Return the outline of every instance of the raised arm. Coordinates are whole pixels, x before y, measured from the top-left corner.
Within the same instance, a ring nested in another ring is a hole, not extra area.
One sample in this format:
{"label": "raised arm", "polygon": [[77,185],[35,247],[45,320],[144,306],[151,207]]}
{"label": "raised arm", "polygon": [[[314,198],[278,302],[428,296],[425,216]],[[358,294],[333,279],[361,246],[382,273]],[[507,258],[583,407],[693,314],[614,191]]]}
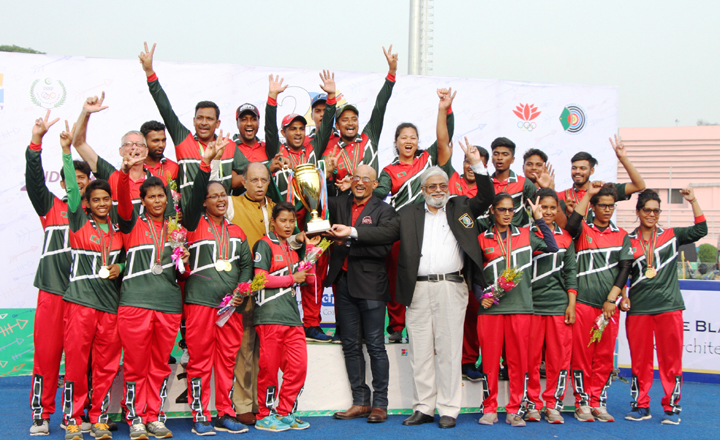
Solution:
{"label": "raised arm", "polygon": [[687,188],[680,191],[683,196],[692,206],[695,223],[693,226],[682,228],[673,228],[679,244],[682,245],[692,243],[704,237],[708,234],[707,222],[694,193],[693,188]]}
{"label": "raised arm", "polygon": [[465,146],[460,140],[459,143],[471,166],[476,179],[477,195],[469,200],[470,208],[475,218],[479,217],[485,213],[491,205],[495,195],[495,190],[486,167],[482,162],[478,149],[468,141],[465,136]]}
{"label": "raised arm", "polygon": [[398,57],[397,53],[392,54],[392,44],[386,51],[384,47],[382,48],[388,63],[389,71],[384,84],[377,97],[375,105],[372,111],[370,119],[363,131],[370,139],[375,153],[377,152],[378,144],[382,129],[384,120],[384,116],[389,99],[390,99],[395,82],[397,69]]}
{"label": "raised arm", "polygon": [[[32,130],[31,142],[26,151],[26,169],[25,173],[26,189],[31,202],[36,212],[40,216],[44,216],[49,212],[53,205],[54,197],[47,187],[45,180],[41,156],[43,135],[44,136],[51,126],[57,122],[59,118],[49,121],[50,111],[49,109],[44,118],[39,118],[36,120]],[[65,133],[69,132],[70,139],[64,139],[61,134],[61,143],[64,152],[66,146],[64,145],[65,141],[69,152],[70,142],[72,135],[69,129]]]}
{"label": "raised arm", "polygon": [[[184,226],[190,231],[195,231],[202,216],[204,203],[207,192],[207,187],[210,179],[211,167],[211,163],[215,157],[222,156],[226,143],[226,139],[219,137],[215,141],[209,142],[203,153],[202,159],[199,170],[195,178],[192,191],[185,207],[182,221]],[[233,203],[229,199],[228,203]]]}
{"label": "raised arm", "polygon": [[87,142],[86,138],[89,119],[91,114],[107,109],[109,107],[102,105],[105,98],[104,90],[99,98],[95,96],[87,98],[84,104],[76,125],[75,131],[72,140],[72,144],[83,160],[89,164],[93,173],[97,172],[98,156],[92,148]]}
{"label": "raised arm", "polygon": [[630,195],[636,192],[642,191],[647,187],[642,177],[633,165],[627,156],[627,152],[621,138],[616,135],[615,134],[614,139],[610,138],[610,142],[615,152],[618,159],[622,164],[631,180],[631,182],[625,185],[625,195],[628,199]]}
{"label": "raised arm", "polygon": [[436,127],[437,143],[437,164],[442,167],[451,159],[452,151],[449,144],[451,138],[448,129],[448,119],[451,112],[452,103],[457,92],[453,93],[451,88],[449,89],[438,89],[437,92],[440,99],[438,111],[438,115]]}
{"label": "raised arm", "polygon": [[336,88],[334,74],[328,71],[324,71],[319,75],[323,83],[320,87],[327,95],[326,108],[322,119],[320,125],[317,130],[317,135],[310,141],[316,156],[319,161],[326,149],[333,130],[333,121],[335,116],[336,102]]}
{"label": "raised arm", "polygon": [[123,233],[129,233],[134,225],[135,215],[131,197],[129,173],[130,169],[136,164],[144,161],[145,157],[133,157],[129,155],[123,158],[117,190],[118,191],[117,198],[118,199],[117,212],[119,219],[118,225]]}
{"label": "raised arm", "polygon": [[[541,250],[548,253],[556,253],[559,249],[553,233],[542,217],[542,209],[538,196],[534,204],[531,199],[528,199],[528,203],[532,210],[536,225],[542,234],[542,244],[538,243],[531,243],[534,250]],[[531,238],[535,240],[538,238],[536,234],[531,234]]]}

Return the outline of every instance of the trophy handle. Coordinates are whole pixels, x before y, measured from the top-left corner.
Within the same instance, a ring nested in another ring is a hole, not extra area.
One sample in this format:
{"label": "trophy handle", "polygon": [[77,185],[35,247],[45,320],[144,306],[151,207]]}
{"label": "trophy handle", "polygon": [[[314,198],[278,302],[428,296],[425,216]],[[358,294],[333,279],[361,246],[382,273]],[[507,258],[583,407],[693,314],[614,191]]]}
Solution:
{"label": "trophy handle", "polygon": [[[294,194],[291,195],[294,196],[299,199],[302,204],[308,212],[312,212],[311,208],[309,206],[305,201],[303,197],[299,197],[294,195],[297,194],[302,194],[302,193],[299,188],[295,177],[293,173],[291,179],[291,186],[294,193]],[[289,202],[293,204],[292,198],[291,196]]]}

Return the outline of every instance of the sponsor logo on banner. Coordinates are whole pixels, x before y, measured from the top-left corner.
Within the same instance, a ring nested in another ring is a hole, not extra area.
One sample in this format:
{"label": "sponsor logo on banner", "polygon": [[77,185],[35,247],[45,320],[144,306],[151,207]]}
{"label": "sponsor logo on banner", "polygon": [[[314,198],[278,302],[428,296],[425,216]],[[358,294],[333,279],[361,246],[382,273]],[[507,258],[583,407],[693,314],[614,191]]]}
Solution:
{"label": "sponsor logo on banner", "polygon": [[36,106],[48,109],[51,109],[59,107],[64,104],[67,95],[65,86],[62,81],[49,78],[37,79],[32,83],[30,90],[30,96],[31,100]]}
{"label": "sponsor logo on banner", "polygon": [[586,122],[586,115],[584,110],[580,106],[574,105],[568,105],[563,110],[559,118],[561,124],[564,130],[569,133],[574,134],[580,133],[585,128]]}
{"label": "sponsor logo on banner", "polygon": [[521,119],[517,124],[517,125],[521,130],[530,132],[537,128],[537,124],[532,121],[538,117],[541,113],[535,105],[525,103],[527,104],[519,104],[513,112],[517,117]]}

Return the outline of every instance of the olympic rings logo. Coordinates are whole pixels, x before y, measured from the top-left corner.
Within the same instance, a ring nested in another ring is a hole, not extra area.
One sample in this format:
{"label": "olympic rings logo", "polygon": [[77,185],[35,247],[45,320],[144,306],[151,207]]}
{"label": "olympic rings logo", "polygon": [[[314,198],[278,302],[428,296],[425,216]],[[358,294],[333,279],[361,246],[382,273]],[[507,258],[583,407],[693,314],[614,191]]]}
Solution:
{"label": "olympic rings logo", "polygon": [[537,128],[537,124],[534,122],[523,121],[519,121],[517,124],[518,128],[522,129],[521,130],[530,132]]}

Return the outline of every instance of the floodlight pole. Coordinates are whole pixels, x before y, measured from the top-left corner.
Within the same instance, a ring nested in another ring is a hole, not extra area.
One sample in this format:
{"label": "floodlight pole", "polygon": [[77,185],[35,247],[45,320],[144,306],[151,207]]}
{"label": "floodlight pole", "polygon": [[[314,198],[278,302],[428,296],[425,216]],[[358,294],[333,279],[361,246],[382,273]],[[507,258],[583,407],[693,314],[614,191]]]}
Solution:
{"label": "floodlight pole", "polygon": [[412,75],[426,75],[432,72],[432,42],[433,38],[432,19],[434,17],[433,10],[432,0],[410,0],[409,44],[408,73]]}

